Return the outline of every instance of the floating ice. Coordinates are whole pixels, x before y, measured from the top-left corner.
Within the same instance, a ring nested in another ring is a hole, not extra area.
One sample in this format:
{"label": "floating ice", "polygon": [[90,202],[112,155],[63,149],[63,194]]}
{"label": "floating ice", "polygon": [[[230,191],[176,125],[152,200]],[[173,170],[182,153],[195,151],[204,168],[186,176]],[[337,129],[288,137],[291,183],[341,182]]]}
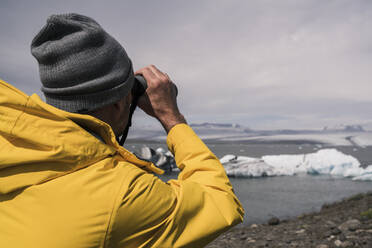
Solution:
{"label": "floating ice", "polygon": [[347,177],[355,176],[359,174],[361,169],[360,164],[358,160],[352,156],[344,154],[336,149],[324,149],[317,151],[319,152],[304,155],[304,164],[309,174],[330,174],[334,176],[338,176]]}
{"label": "floating ice", "polygon": [[155,150],[149,147],[145,146],[141,147],[141,152],[139,156],[143,159],[153,162],[155,165],[164,170],[168,172],[170,172],[178,169],[175,164],[175,162],[173,156],[169,151],[165,152],[165,150],[161,147]]}
{"label": "floating ice", "polygon": [[264,156],[261,158],[255,158],[231,155],[224,156],[220,161],[224,166],[226,171],[229,176],[254,177],[271,176],[294,175],[301,173],[306,173],[314,175],[321,174],[327,174],[339,177],[350,177],[354,180],[372,180],[372,165],[365,169],[361,167],[359,161],[352,156],[344,154],[336,149],[323,149],[314,153],[295,155],[274,155]]}
{"label": "floating ice", "polygon": [[165,150],[161,147],[160,147],[156,149],[156,153],[160,154],[164,154],[165,152]]}
{"label": "floating ice", "polygon": [[242,162],[255,162],[259,160],[260,159],[243,156],[229,155],[227,155],[220,159],[220,162],[224,164],[225,163],[230,163],[234,164]]}
{"label": "floating ice", "polygon": [[372,181],[372,165],[370,165],[365,169],[364,170],[360,175],[353,178],[353,180],[368,181]]}
{"label": "floating ice", "polygon": [[229,155],[225,155],[220,161],[224,166],[226,171],[229,176],[244,177],[253,177],[274,176],[274,168],[266,163],[262,160],[255,158],[241,156]]}
{"label": "floating ice", "polygon": [[274,167],[275,169],[275,175],[281,176],[284,175],[294,175],[298,173],[305,173],[306,171],[305,166],[304,168],[303,164],[305,160],[305,155],[271,155],[267,156],[263,156],[262,158],[264,162]]}

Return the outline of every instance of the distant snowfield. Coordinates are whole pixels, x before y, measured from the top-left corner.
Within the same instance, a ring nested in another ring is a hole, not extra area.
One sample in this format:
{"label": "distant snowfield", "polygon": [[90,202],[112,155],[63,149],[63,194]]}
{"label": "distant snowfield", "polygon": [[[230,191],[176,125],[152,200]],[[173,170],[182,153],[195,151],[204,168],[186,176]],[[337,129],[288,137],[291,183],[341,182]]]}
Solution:
{"label": "distant snowfield", "polygon": [[232,141],[249,141],[258,143],[262,142],[265,143],[276,142],[274,143],[287,142],[292,142],[322,144],[330,145],[335,146],[362,146],[360,147],[368,146],[372,146],[372,132],[361,132],[359,133],[336,133],[314,134],[304,134],[278,135],[252,136],[244,137],[240,136],[234,137],[220,137],[219,140],[231,142]]}
{"label": "distant snowfield", "polygon": [[[333,146],[358,146],[363,147],[368,146],[372,146],[372,132],[368,131],[360,132],[342,132],[304,131],[293,131],[289,130],[283,131],[255,131],[251,130],[247,131],[240,128],[225,128],[203,127],[193,127],[194,130],[203,140],[211,142],[215,141],[218,142],[234,142],[257,143],[287,143],[306,144],[304,143],[319,144]],[[135,139],[157,141],[163,141],[167,138],[165,132],[160,130],[142,129],[138,129],[133,131],[131,130],[127,139]]]}
{"label": "distant snowfield", "polygon": [[352,136],[351,140],[357,144],[357,145],[362,146],[372,146],[372,132],[365,132],[358,135]]}

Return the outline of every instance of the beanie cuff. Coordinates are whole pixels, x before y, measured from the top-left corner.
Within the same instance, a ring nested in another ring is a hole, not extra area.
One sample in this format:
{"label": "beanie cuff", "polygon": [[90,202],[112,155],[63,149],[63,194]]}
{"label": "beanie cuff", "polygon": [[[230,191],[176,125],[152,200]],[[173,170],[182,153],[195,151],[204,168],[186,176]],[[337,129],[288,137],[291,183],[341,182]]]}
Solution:
{"label": "beanie cuff", "polygon": [[102,91],[88,94],[70,95],[59,95],[44,93],[47,103],[55,107],[69,112],[78,113],[86,113],[97,109],[114,103],[118,101],[129,94],[131,90],[134,83],[134,76],[132,71],[127,78],[128,79],[115,87]]}

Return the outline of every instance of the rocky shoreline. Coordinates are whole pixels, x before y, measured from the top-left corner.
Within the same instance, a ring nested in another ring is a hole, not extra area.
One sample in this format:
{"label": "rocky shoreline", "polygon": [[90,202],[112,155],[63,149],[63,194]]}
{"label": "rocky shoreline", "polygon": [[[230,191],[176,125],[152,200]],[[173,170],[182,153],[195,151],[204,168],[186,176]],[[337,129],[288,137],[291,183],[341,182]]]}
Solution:
{"label": "rocky shoreline", "polygon": [[272,247],[313,247],[320,248],[343,247],[372,247],[372,192],[364,194],[359,194],[354,196],[332,204],[325,204],[319,212],[304,214],[296,218],[285,220],[280,220],[274,217],[265,224],[256,224],[246,227],[237,227],[228,232],[223,234],[206,247],[211,248]]}

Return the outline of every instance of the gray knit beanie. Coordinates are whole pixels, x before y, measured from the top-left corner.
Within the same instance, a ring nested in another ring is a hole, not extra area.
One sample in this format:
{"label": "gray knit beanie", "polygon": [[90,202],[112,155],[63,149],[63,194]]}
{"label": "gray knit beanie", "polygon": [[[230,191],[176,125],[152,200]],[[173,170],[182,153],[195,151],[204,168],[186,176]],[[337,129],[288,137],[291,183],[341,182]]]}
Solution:
{"label": "gray knit beanie", "polygon": [[31,48],[31,52],[39,63],[39,71],[42,84],[42,90],[46,98],[46,102],[60,109],[71,112],[80,113],[91,111],[118,101],[129,93],[133,85],[134,80],[132,64],[124,49],[114,38],[104,31],[102,27],[95,21],[88,17],[72,13],[70,14],[53,15],[48,18],[47,23],[32,41]]}

